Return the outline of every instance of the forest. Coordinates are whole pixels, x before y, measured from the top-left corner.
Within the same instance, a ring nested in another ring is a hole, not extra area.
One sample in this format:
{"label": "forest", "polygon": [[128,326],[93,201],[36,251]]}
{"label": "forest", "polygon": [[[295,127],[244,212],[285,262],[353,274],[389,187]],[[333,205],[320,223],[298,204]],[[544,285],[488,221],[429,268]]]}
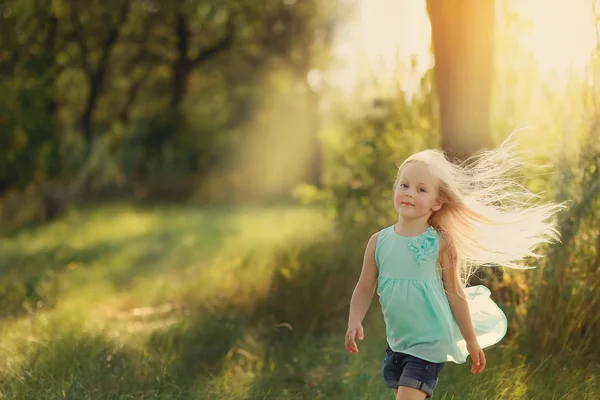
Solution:
{"label": "forest", "polygon": [[470,282],[487,286],[510,322],[505,340],[485,351],[489,366],[482,375],[470,375],[467,365],[447,365],[436,390],[435,399],[598,399],[600,393],[600,1],[584,0],[537,4],[535,0],[442,1],[340,0],[88,0],[0,0],[0,399],[366,399],[393,398],[380,376],[386,331],[375,296],[365,320],[365,338],[358,356],[343,349],[350,299],[360,273],[365,246],[370,235],[398,219],[392,203],[397,166],[412,153],[438,147],[457,163],[484,149],[495,148],[514,131],[526,163],[518,178],[524,186],[547,201],[566,204],[557,217],[560,242],[544,245],[529,269],[482,267]]}

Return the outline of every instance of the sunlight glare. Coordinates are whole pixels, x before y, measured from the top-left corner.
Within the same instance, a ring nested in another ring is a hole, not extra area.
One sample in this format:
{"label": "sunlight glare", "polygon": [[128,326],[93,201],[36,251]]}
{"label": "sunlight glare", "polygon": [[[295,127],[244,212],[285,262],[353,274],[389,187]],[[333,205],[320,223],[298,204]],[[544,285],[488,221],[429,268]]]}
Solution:
{"label": "sunlight glare", "polygon": [[564,0],[558,1],[536,0],[524,0],[517,3],[524,13],[532,19],[532,34],[522,38],[522,43],[526,44],[534,53],[546,78],[553,79],[557,77],[562,80],[567,78],[570,72],[574,72],[579,76],[583,76],[586,66],[590,60],[591,51],[596,47],[595,17],[592,12],[592,0]]}
{"label": "sunlight glare", "polygon": [[[366,80],[375,79],[377,83],[388,82],[399,78],[402,89],[409,92],[416,90],[421,74],[433,64],[430,53],[431,38],[429,21],[424,0],[353,0],[355,16],[341,25],[333,52],[339,60],[339,66],[333,75],[332,84],[348,92]],[[518,0],[510,3],[523,16],[531,21],[532,31],[519,39],[520,43],[530,49],[540,65],[540,72],[547,83],[562,83],[555,80],[566,81],[572,72],[583,77],[596,43],[596,23],[591,0]],[[417,62],[414,73],[397,75],[410,64],[411,58]]]}

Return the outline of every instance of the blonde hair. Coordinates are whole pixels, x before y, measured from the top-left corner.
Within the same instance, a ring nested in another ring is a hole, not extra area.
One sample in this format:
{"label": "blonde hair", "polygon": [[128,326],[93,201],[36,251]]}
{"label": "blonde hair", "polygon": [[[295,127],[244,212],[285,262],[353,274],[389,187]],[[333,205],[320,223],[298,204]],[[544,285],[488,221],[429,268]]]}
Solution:
{"label": "blonde hair", "polygon": [[438,195],[444,204],[440,210],[432,214],[428,221],[441,235],[446,246],[441,248],[440,253],[449,255],[456,263],[461,284],[465,286],[469,279],[479,266],[498,265],[514,268],[529,268],[521,264],[527,258],[540,258],[540,254],[536,253],[536,249],[540,244],[559,240],[555,218],[555,213],[564,207],[560,204],[533,204],[532,200],[540,197],[518,183],[515,175],[526,164],[517,157],[515,149],[516,143],[510,136],[498,149],[481,151],[459,164],[452,164],[440,150],[428,150],[412,155],[400,165],[395,185],[397,185],[403,167],[409,163],[420,162],[428,166],[430,173],[438,179]]}

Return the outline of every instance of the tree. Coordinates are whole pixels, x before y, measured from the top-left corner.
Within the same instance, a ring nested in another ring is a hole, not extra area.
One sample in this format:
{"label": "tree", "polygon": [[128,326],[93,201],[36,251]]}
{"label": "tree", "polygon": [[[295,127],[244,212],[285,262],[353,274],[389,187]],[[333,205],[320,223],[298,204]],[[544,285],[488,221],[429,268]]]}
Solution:
{"label": "tree", "polygon": [[58,137],[55,128],[56,97],[52,85],[56,76],[55,59],[55,50],[57,35],[57,21],[46,0],[42,0],[34,4],[26,2],[5,2],[0,5],[0,16],[3,20],[0,27],[0,129],[3,138],[0,148],[0,197],[11,187],[23,188],[33,181],[41,183],[58,175],[61,167],[58,152]]}
{"label": "tree", "polygon": [[[254,111],[264,88],[259,86],[266,71],[282,68],[297,75],[299,81],[304,82],[318,55],[329,40],[329,35],[323,33],[320,11],[315,1],[291,2],[276,0],[218,2],[203,0],[189,0],[185,2],[164,2],[161,6],[162,19],[153,31],[153,40],[161,49],[162,64],[168,72],[168,79],[161,82],[156,88],[168,88],[169,103],[149,121],[149,128],[139,134],[143,149],[142,159],[153,161],[140,163],[137,175],[149,173],[146,169],[160,164],[166,147],[174,150],[180,157],[175,161],[177,170],[188,168],[199,175],[205,174],[218,165],[232,140],[224,139]],[[307,129],[306,134],[313,143],[314,159],[307,168],[307,180],[317,183],[321,172],[320,144],[316,136],[317,126],[313,123],[313,129]],[[317,100],[314,91],[306,85],[308,108],[312,111],[311,119],[316,120]],[[206,122],[190,127],[190,117],[198,122],[198,116],[212,114]],[[218,98],[228,98],[226,105]]]}
{"label": "tree", "polygon": [[[172,63],[172,106],[178,107],[184,99],[187,91],[189,76],[193,69],[205,62],[210,60],[219,54],[231,48],[233,42],[234,28],[234,13],[230,9],[224,23],[216,23],[212,22],[218,14],[226,11],[208,4],[206,13],[196,24],[196,33],[201,35],[210,36],[208,30],[221,30],[220,37],[207,44],[199,45],[193,50],[192,36],[194,32],[190,26],[192,22],[188,16],[189,14],[184,7],[180,7],[174,11],[173,31],[176,42],[177,56]],[[218,25],[213,29],[212,25]]]}
{"label": "tree", "polygon": [[[106,2],[91,0],[85,3],[62,0],[0,1],[0,128],[3,142],[0,148],[0,194],[13,188],[19,192],[31,184],[61,187],[66,194],[98,194],[107,187],[112,191],[132,187],[137,179],[142,187],[150,182],[176,178],[192,190],[210,170],[217,168],[243,133],[239,127],[247,122],[264,90],[265,73],[286,63],[304,82],[317,52],[312,46],[316,36],[315,23],[321,16],[316,1],[259,0],[251,2],[244,0],[121,0]],[[314,111],[317,103],[308,96]]]}
{"label": "tree", "polygon": [[457,0],[453,1],[441,0],[427,0],[427,10],[431,23],[433,49],[435,60],[434,70],[439,101],[442,144],[443,149],[452,157],[463,159],[477,150],[492,146],[492,136],[490,124],[490,111],[493,61],[494,0]]}
{"label": "tree", "polygon": [[94,137],[94,113],[102,94],[110,63],[111,54],[118,40],[130,12],[131,5],[129,0],[124,0],[115,3],[113,8],[99,2],[88,3],[85,8],[75,2],[65,2],[62,6],[62,11],[64,31],[65,49],[72,43],[77,49],[77,60],[70,65],[77,68],[83,72],[87,90],[82,111],[79,118],[79,124],[85,139],[88,155],[90,151]]}

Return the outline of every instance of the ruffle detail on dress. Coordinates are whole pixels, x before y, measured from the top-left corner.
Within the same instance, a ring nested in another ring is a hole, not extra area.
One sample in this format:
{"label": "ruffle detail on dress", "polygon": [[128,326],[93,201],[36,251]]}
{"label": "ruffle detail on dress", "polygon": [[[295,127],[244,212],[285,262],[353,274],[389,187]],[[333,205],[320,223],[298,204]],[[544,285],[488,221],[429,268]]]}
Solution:
{"label": "ruffle detail on dress", "polygon": [[433,227],[429,227],[425,232],[421,234],[410,239],[408,246],[408,248],[414,252],[418,264],[422,265],[426,262],[428,257],[437,253],[439,249],[439,237],[437,233]]}

